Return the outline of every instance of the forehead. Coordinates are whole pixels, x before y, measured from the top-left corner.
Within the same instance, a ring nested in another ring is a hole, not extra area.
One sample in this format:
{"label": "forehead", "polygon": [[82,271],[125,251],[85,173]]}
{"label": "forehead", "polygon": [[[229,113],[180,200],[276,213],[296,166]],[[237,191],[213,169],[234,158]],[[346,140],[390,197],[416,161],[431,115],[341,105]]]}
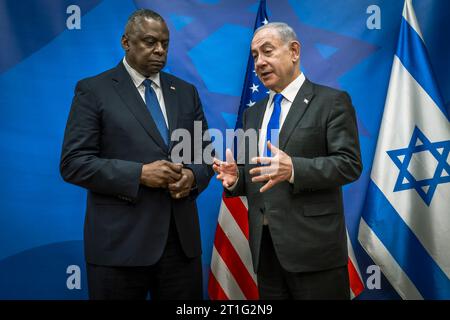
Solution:
{"label": "forehead", "polygon": [[169,31],[165,22],[149,18],[140,18],[135,23],[135,31],[137,35],[141,37],[145,37],[149,36],[160,39],[167,39],[169,36]]}
{"label": "forehead", "polygon": [[266,28],[268,29],[263,29],[256,33],[254,36],[252,40],[251,47],[252,49],[256,49],[264,45],[269,44],[274,46],[278,46],[282,45],[282,41],[278,32],[278,31],[272,28]]}

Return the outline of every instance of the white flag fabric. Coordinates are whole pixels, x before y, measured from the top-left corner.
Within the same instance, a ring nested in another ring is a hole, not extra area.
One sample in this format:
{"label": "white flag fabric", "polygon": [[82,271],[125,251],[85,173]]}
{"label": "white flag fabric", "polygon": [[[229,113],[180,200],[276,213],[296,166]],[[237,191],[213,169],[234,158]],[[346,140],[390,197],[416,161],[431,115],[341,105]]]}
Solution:
{"label": "white flag fabric", "polygon": [[450,139],[450,125],[429,61],[425,44],[410,0],[405,0],[397,49],[393,63],[387,96],[374,159],[368,191],[359,230],[359,241],[398,293],[404,299],[450,299],[450,167],[449,163]]}

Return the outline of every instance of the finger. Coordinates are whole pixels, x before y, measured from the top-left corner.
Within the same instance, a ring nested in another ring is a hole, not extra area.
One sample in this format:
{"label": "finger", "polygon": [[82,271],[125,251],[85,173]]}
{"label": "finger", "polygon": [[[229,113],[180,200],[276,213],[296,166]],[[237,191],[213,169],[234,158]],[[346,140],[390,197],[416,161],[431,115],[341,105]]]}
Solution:
{"label": "finger", "polygon": [[271,165],[269,166],[264,166],[253,168],[249,171],[249,174],[252,175],[261,175],[274,174],[277,172],[277,168],[275,166]]}
{"label": "finger", "polygon": [[258,164],[270,164],[272,160],[272,158],[270,157],[254,157],[251,159],[251,163]]}
{"label": "finger", "polygon": [[276,183],[275,184],[274,180],[269,180],[261,189],[260,187],[260,192],[262,193],[272,188]]}
{"label": "finger", "polygon": [[233,184],[234,186],[235,181],[228,179],[224,179],[222,183],[224,187],[228,188],[232,186]]}
{"label": "finger", "polygon": [[169,183],[174,183],[178,181],[182,178],[182,174],[181,173],[177,173],[172,171],[169,171],[168,179],[167,177]]}
{"label": "finger", "polygon": [[226,160],[227,164],[231,164],[235,163],[235,160],[232,153],[231,149],[227,148],[226,151]]}
{"label": "finger", "polygon": [[214,163],[212,167],[213,167],[213,169],[216,173],[220,173],[220,167]]}
{"label": "finger", "polygon": [[180,191],[188,188],[187,184],[187,180],[188,180],[187,176],[183,175],[182,178],[172,185],[171,190],[178,192],[180,192]]}
{"label": "finger", "polygon": [[184,188],[188,179],[186,175],[182,175],[180,179],[174,183],[172,185],[172,190],[176,190],[178,191]]}
{"label": "finger", "polygon": [[262,168],[258,167],[259,168],[254,168],[249,171],[249,174],[252,175],[260,175],[262,171]]}
{"label": "finger", "polygon": [[174,163],[167,161],[166,164],[170,169],[177,173],[181,173],[182,167],[183,169],[183,164],[178,163]]}
{"label": "finger", "polygon": [[264,182],[270,180],[270,175],[259,175],[261,176],[254,177],[252,178],[252,182]]}
{"label": "finger", "polygon": [[179,190],[178,183],[171,183],[173,184],[169,184],[168,187],[169,191],[174,192],[178,192]]}
{"label": "finger", "polygon": [[175,198],[179,199],[182,198],[186,197],[189,193],[190,192],[182,191],[180,192],[179,192],[175,194]]}

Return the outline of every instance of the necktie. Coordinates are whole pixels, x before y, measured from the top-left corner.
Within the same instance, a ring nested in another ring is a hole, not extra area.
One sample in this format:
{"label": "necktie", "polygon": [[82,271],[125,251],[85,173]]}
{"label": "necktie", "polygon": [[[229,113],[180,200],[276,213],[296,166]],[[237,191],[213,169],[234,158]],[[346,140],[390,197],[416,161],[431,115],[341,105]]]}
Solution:
{"label": "necktie", "polygon": [[[270,141],[272,145],[278,146],[278,138],[280,126],[281,103],[284,97],[279,93],[274,95],[273,102],[274,108],[267,126],[266,140],[264,148],[268,157],[271,157],[271,151],[267,147],[267,141]],[[272,134],[272,130],[277,130],[275,131]]]}
{"label": "necktie", "polygon": [[152,81],[146,78],[143,82],[145,89],[145,98],[146,104],[157,127],[161,136],[163,139],[166,145],[168,145],[169,136],[169,132],[159,103],[155,92],[151,86]]}

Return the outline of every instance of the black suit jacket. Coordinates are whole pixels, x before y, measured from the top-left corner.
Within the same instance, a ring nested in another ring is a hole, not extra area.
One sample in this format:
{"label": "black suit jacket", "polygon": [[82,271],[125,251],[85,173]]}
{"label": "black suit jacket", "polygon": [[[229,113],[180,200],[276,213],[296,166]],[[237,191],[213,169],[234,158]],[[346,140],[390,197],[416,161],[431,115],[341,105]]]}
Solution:
{"label": "black suit jacket", "polygon": [[[151,265],[158,261],[163,251],[168,233],[171,213],[175,220],[180,240],[185,254],[189,257],[201,255],[201,245],[198,215],[195,198],[207,185],[213,173],[211,167],[204,164],[185,165],[193,171],[196,182],[196,188],[189,197],[179,200],[172,199],[167,189],[151,188],[140,185],[140,177],[143,164],[163,159],[170,161],[170,150],[173,146],[166,147],[152,118],[123,64],[119,63],[117,67],[91,78],[84,79],[77,84],[73,101],[65,132],[60,165],[60,172],[65,181],[88,189],[84,234],[86,262],[100,265],[123,266],[140,266]],[[168,119],[170,132],[177,128],[183,128],[193,134],[194,120],[203,121],[202,129],[206,130],[207,126],[198,93],[194,86],[174,76],[161,72],[160,78]]]}
{"label": "black suit jacket", "polygon": [[[294,183],[282,182],[264,193],[258,192],[263,184],[251,182],[249,170],[255,166],[249,163],[248,152],[244,166],[239,167],[239,180],[232,192],[226,190],[227,196],[247,196],[249,207],[249,223],[250,243],[255,271],[258,270],[260,247],[264,213],[267,218],[276,253],[282,266],[290,272],[306,272],[323,270],[346,265],[348,257],[341,185],[357,180],[362,169],[355,113],[348,94],[334,89],[314,84],[306,79],[299,91],[293,103],[280,132],[279,145],[282,150],[292,157],[294,172]],[[246,110],[243,117],[244,130],[261,128],[268,97],[254,106]],[[245,149],[249,151],[248,141]]]}

